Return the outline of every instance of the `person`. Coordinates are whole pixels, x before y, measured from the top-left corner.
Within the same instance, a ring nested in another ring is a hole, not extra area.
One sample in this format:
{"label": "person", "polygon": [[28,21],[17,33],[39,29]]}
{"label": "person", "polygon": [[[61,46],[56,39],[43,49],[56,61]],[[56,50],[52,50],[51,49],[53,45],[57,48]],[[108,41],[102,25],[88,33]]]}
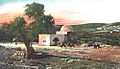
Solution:
{"label": "person", "polygon": [[102,47],[99,46],[101,45],[97,43],[97,47],[98,49]]}
{"label": "person", "polygon": [[101,45],[96,42],[94,42],[93,45],[95,49],[99,48],[97,49],[102,48],[99,46]]}
{"label": "person", "polygon": [[17,40],[19,39],[15,38],[12,40],[16,43],[14,44],[17,45]]}
{"label": "person", "polygon": [[31,41],[30,43],[30,47],[32,47],[33,43]]}

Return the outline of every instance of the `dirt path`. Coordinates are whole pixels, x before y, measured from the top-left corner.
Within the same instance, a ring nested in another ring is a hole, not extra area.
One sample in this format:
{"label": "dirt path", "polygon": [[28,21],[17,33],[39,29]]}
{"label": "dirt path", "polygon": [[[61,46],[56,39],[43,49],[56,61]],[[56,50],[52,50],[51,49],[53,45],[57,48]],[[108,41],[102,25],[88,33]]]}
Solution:
{"label": "dirt path", "polygon": [[[105,46],[99,49],[94,49],[91,47],[85,47],[81,46],[73,47],[61,47],[63,48],[56,46],[40,46],[36,44],[34,44],[33,47],[34,47],[36,51],[43,52],[45,52],[51,55],[60,56],[64,56],[64,58],[58,57],[49,57],[36,60],[34,61],[38,61],[33,63],[31,61],[30,63],[34,64],[33,65],[37,63],[38,67],[40,64],[39,64],[40,62],[51,67],[55,68],[70,69],[70,68],[75,69],[90,69],[94,68],[94,69],[98,68],[103,69],[119,69],[120,67],[120,46]],[[9,44],[2,44],[4,45],[8,45],[9,47],[13,46],[14,47],[21,47],[22,49],[26,49],[25,48],[24,44],[18,44],[17,46],[12,43],[7,43]],[[27,64],[27,61],[26,62]]]}

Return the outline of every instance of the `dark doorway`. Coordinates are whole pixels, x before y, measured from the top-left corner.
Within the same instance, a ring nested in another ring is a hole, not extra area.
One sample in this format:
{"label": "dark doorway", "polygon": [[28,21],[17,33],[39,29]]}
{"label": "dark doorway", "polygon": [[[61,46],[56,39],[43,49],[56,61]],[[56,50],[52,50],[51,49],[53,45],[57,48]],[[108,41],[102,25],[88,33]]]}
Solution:
{"label": "dark doorway", "polygon": [[58,45],[58,42],[59,40],[56,36],[53,40],[55,43],[55,45]]}

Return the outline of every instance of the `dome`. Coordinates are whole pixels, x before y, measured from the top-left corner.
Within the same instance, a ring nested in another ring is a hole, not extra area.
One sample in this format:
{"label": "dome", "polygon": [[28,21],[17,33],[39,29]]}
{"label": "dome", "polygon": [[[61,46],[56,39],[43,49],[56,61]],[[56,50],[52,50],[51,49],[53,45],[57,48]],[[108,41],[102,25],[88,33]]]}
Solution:
{"label": "dome", "polygon": [[61,27],[60,31],[63,32],[73,32],[73,30],[72,26],[66,25],[65,25]]}

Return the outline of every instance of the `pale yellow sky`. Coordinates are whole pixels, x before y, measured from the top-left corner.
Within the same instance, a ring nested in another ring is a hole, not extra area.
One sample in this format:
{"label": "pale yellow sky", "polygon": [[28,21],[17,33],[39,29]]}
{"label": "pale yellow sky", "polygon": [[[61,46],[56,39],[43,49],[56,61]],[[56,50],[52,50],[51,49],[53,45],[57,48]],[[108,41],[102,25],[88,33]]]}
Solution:
{"label": "pale yellow sky", "polygon": [[[45,6],[46,14],[50,14],[54,16],[54,17],[67,19],[68,20],[74,20],[92,23],[93,22],[97,22],[101,23],[102,22],[109,23],[116,22],[120,21],[120,8],[119,10],[120,4],[119,5],[120,1],[120,0],[55,0],[52,2],[50,2],[50,0],[49,1],[47,0],[43,2],[42,2]],[[30,2],[17,2],[13,3],[9,3],[2,6],[1,5],[0,14],[7,12],[20,12],[22,11],[23,13],[23,6],[28,3],[32,3]],[[39,3],[41,3],[40,1]],[[46,2],[47,1],[49,2]]]}

